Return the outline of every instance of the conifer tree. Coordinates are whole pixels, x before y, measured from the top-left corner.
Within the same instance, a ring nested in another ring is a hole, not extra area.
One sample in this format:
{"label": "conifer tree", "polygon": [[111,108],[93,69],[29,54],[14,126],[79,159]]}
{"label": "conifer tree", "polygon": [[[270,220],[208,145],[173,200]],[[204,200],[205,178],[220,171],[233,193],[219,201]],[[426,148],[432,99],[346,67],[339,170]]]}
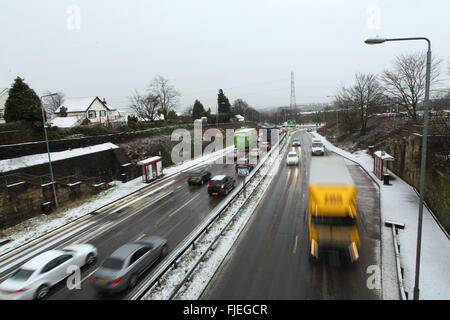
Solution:
{"label": "conifer tree", "polygon": [[19,77],[17,77],[9,91],[9,96],[5,103],[5,113],[4,117],[6,122],[25,121],[31,124],[38,122],[42,123],[42,118],[41,103],[40,99],[33,89],[32,89]]}

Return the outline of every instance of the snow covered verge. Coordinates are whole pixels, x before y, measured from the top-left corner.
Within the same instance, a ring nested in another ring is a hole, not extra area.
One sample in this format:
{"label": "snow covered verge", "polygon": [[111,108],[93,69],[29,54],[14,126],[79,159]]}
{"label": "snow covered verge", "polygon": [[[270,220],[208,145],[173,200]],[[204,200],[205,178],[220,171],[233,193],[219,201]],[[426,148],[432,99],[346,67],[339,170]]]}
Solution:
{"label": "snow covered verge", "polygon": [[[0,255],[16,248],[24,244],[56,229],[113,202],[147,186],[147,184],[143,183],[141,177],[123,183],[119,181],[110,182],[114,187],[97,194],[83,204],[79,206],[59,212],[48,215],[43,214],[27,220],[17,225],[1,231],[0,239],[0,243],[6,240],[10,241],[0,247]],[[233,149],[233,146],[214,152],[184,163],[163,169],[164,174],[163,179],[192,168],[210,163],[221,157],[227,152]],[[88,148],[84,151],[89,152],[94,148]],[[156,179],[155,183],[161,181]]]}
{"label": "snow covered verge", "polygon": [[[368,173],[380,187],[381,206],[382,268],[383,299],[398,299],[398,286],[392,282],[397,281],[393,244],[392,229],[384,226],[384,220],[391,220],[405,224],[405,228],[398,231],[398,239],[400,247],[400,262],[403,269],[403,282],[409,299],[413,298],[415,279],[417,233],[419,206],[419,197],[412,187],[393,173],[388,172],[394,179],[390,180],[391,185],[384,185],[373,173],[373,158],[365,151],[350,153],[334,146],[322,136],[316,132],[312,132],[313,137],[322,140],[327,149],[356,162]],[[448,271],[450,264],[450,241],[433,217],[429,210],[424,205],[423,216],[422,241],[420,272],[420,299],[427,300],[450,300],[450,275]]]}
{"label": "snow covered verge", "polygon": [[[183,279],[188,272],[193,269],[202,257],[205,252],[206,254],[196,268],[190,279],[179,290],[174,298],[182,300],[197,300],[201,295],[204,290],[226,256],[264,195],[265,191],[269,189],[269,185],[276,174],[285,154],[289,137],[286,136],[280,151],[269,157],[245,188],[245,194],[243,192],[232,201],[229,207],[222,212],[220,217],[213,225],[196,243],[195,249],[189,249],[177,263],[177,268],[170,271],[160,280],[160,286],[155,286],[141,299],[146,300],[168,300],[177,286]],[[214,249],[206,252],[219,233],[220,237],[214,245]]]}

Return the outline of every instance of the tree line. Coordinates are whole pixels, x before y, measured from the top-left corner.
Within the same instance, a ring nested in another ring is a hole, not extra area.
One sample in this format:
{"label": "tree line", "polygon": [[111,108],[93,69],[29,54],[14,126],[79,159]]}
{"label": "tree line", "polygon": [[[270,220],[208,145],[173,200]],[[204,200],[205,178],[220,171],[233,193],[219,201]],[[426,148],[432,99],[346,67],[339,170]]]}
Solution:
{"label": "tree line", "polygon": [[[354,79],[354,83],[350,86],[341,86],[334,96],[334,107],[339,113],[339,120],[345,123],[350,127],[354,128],[358,128],[364,133],[367,127],[367,120],[370,115],[378,110],[385,110],[390,107],[397,106],[410,117],[415,120],[419,115],[418,111],[422,105],[425,89],[426,67],[426,54],[422,52],[408,54],[403,54],[396,57],[392,64],[392,68],[383,70],[379,75],[371,73],[364,73],[356,72]],[[440,82],[440,66],[442,61],[438,59],[433,59],[431,65],[431,73],[430,83],[433,87]],[[450,99],[450,93],[448,91],[442,96],[437,95],[434,101],[435,105],[438,99]]]}

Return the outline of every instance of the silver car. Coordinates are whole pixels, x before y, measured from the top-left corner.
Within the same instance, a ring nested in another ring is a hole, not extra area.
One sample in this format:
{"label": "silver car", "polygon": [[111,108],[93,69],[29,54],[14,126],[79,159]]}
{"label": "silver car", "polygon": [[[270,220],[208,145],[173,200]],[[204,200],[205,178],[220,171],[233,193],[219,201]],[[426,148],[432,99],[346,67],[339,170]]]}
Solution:
{"label": "silver car", "polygon": [[136,242],[125,244],[116,250],[105,260],[101,266],[91,277],[91,284],[99,291],[112,293],[116,293],[128,289],[133,288],[136,284],[139,277],[142,274],[161,257],[167,256],[168,250],[167,241],[161,237],[153,236],[148,236]]}

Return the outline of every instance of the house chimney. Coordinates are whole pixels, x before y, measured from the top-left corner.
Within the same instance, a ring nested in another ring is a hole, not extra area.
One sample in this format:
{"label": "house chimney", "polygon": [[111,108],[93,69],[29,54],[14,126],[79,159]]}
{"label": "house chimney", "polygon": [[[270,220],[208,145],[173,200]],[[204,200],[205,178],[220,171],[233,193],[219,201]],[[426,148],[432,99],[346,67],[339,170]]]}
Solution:
{"label": "house chimney", "polygon": [[106,106],[107,103],[105,98],[103,98],[103,102]]}

